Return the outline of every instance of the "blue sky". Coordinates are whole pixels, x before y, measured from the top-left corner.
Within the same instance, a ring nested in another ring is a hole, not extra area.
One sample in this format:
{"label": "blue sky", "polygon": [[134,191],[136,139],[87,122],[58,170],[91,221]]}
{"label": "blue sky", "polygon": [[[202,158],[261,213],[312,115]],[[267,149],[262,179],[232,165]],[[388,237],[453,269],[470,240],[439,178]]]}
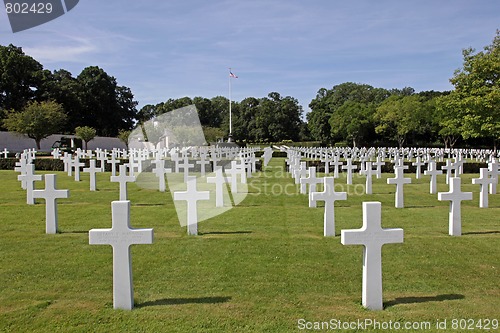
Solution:
{"label": "blue sky", "polygon": [[76,77],[84,67],[97,65],[116,78],[119,84],[130,87],[139,103],[139,107],[185,96],[210,98],[219,95],[228,96],[228,67],[240,78],[232,80],[232,99],[239,101],[247,97],[263,97],[274,91],[297,98],[305,110],[320,88],[328,88],[341,83],[351,81],[390,89],[410,86],[418,90],[451,90],[449,79],[462,64],[461,49],[468,47],[479,49],[490,44],[500,24],[500,1],[496,0],[429,0],[417,1],[395,0],[243,0],[166,0],[81,0],[74,9],[58,19],[32,29],[12,34],[5,11],[0,13],[0,44],[20,46],[49,70],[65,68]]}

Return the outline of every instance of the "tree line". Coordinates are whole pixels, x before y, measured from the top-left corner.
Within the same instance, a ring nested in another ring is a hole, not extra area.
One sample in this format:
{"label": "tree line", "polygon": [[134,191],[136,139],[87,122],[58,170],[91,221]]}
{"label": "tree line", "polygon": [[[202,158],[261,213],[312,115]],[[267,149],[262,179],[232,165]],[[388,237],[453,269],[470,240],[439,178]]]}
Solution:
{"label": "tree line", "polygon": [[[367,84],[348,82],[333,86],[330,90],[322,87],[309,105],[311,111],[306,116],[307,121],[303,120],[303,109],[297,99],[274,92],[263,98],[249,97],[239,102],[232,101],[232,134],[235,141],[265,143],[291,141],[317,141],[325,145],[444,145],[451,148],[458,142],[469,144],[496,144],[500,133],[500,36],[498,30],[492,43],[479,52],[470,48],[463,50],[463,67],[455,72],[450,80],[454,87],[452,91],[433,91],[415,92],[414,88],[390,89],[374,87]],[[12,45],[0,47],[0,129],[22,132],[37,140],[58,131],[64,134],[74,134],[76,128],[92,128],[97,135],[126,137],[131,129],[166,112],[190,105],[195,105],[208,142],[227,138],[229,126],[229,99],[219,95],[213,98],[195,97],[172,98],[155,105],[146,105],[139,110],[130,87],[118,85],[117,80],[97,66],[86,67],[76,78],[64,68],[53,72],[46,70],[39,62],[24,53],[21,48]],[[34,124],[32,119],[39,119],[41,123]]]}
{"label": "tree line", "polygon": [[366,84],[348,83],[337,85],[330,89],[321,88],[310,104],[311,112],[307,114],[308,125],[312,138],[327,144],[374,145],[426,145],[439,144],[451,148],[461,139],[464,143],[475,144],[494,145],[495,149],[500,135],[500,35],[498,30],[492,43],[479,52],[469,48],[463,50],[463,68],[456,70],[450,81],[455,89],[451,91],[439,92],[433,91],[415,92],[413,88],[393,89],[376,88]]}

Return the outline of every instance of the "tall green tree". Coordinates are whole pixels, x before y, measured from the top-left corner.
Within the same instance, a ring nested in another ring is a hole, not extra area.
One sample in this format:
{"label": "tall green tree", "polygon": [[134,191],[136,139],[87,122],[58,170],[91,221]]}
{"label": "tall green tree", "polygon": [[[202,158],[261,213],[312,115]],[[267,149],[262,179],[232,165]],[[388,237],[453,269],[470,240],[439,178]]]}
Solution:
{"label": "tall green tree", "polygon": [[424,130],[426,118],[422,101],[422,97],[415,95],[400,97],[402,96],[393,95],[384,101],[376,110],[374,117],[377,125],[375,129],[377,133],[382,134],[389,138],[397,141],[400,148],[404,145],[409,134],[421,133]]}
{"label": "tall green tree", "polygon": [[102,69],[95,66],[85,68],[78,76],[77,80],[82,89],[80,93],[80,99],[82,103],[82,108],[79,117],[79,126],[89,126],[94,127],[97,131],[98,135],[115,137],[118,133],[120,129],[130,129],[134,123],[134,120],[137,112],[136,107],[137,103],[133,99],[133,95],[129,88],[122,86],[118,86],[115,78],[109,75]]}
{"label": "tall green tree", "polygon": [[46,78],[43,82],[43,92],[40,98],[43,100],[53,100],[62,105],[68,117],[66,124],[64,127],[63,132],[68,133],[73,133],[76,127],[83,125],[82,120],[82,87],[75,77],[68,71],[63,69],[53,71],[50,75],[46,75]]}
{"label": "tall green tree", "polygon": [[451,95],[442,96],[436,99],[436,108],[434,116],[434,121],[439,135],[442,139],[445,145],[445,148],[453,148],[456,142],[461,138],[463,131],[462,127],[463,125],[463,115],[459,105],[460,103],[457,99],[457,94],[449,94]]}
{"label": "tall green tree", "polygon": [[443,100],[444,103],[453,103],[456,108],[460,111],[462,123],[462,134],[465,139],[470,138],[487,138],[494,141],[495,149],[497,142],[500,138],[500,31],[498,29],[491,45],[486,46],[483,51],[477,52],[471,48],[463,50],[463,68],[456,71],[450,81],[456,89],[451,93],[449,98]]}
{"label": "tall green tree", "polygon": [[324,143],[333,143],[334,139],[332,132],[331,124],[330,120],[335,112],[345,103],[349,101],[365,104],[373,104],[378,105],[387,98],[391,94],[388,90],[381,88],[375,88],[369,85],[350,82],[346,82],[335,86],[328,90],[324,88],[319,90],[315,99],[313,99],[309,105],[312,111],[307,115],[308,125],[313,138]]}
{"label": "tall green tree", "polygon": [[330,119],[330,124],[332,132],[332,136],[341,140],[347,140],[352,141],[352,144],[355,148],[363,139],[368,137],[374,130],[373,119],[376,109],[375,103],[363,103],[351,101],[347,101],[333,113]]}
{"label": "tall green tree", "polygon": [[79,138],[83,140],[85,144],[85,150],[89,149],[88,148],[88,142],[89,142],[95,138],[97,134],[96,129],[93,128],[88,126],[80,126],[75,128],[75,135]]}
{"label": "tall green tree", "polygon": [[16,132],[27,136],[30,138],[35,140],[37,149],[40,149],[40,141],[53,134],[57,133],[63,126],[67,119],[67,117],[61,105],[53,101],[43,102],[35,102],[29,102],[25,108],[20,112],[12,111],[8,113],[7,117],[3,122],[5,127],[10,131]]}
{"label": "tall green tree", "polygon": [[7,46],[0,46],[0,109],[21,111],[29,101],[33,101],[39,88],[40,90],[42,76],[43,66],[37,61],[23,52],[21,48],[11,44]]}

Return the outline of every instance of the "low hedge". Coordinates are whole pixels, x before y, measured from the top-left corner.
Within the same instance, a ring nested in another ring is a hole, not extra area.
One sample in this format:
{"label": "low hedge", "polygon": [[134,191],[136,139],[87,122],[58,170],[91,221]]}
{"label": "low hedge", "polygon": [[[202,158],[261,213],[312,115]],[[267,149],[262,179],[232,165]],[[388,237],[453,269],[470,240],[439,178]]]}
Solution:
{"label": "low hedge", "polygon": [[[34,162],[35,166],[35,170],[48,171],[64,171],[64,164],[62,160],[60,160],[49,158],[43,158],[41,159],[35,159]],[[16,162],[19,160],[15,158],[8,158],[6,159],[0,159],[0,170],[14,170]],[[149,159],[143,166],[143,171],[148,171],[152,170],[153,166]],[[79,162],[84,163],[84,167],[89,167],[90,163],[90,159],[81,159]],[[194,170],[195,172],[199,172],[201,167],[198,163],[197,165],[193,159],[190,163],[195,165]],[[256,168],[258,171],[262,170],[262,161],[258,160],[256,163]],[[105,172],[111,172],[111,164],[107,163],[105,165]],[[165,168],[173,168],[173,162],[167,161]],[[207,164],[206,172],[211,172],[211,163],[209,167]],[[128,162],[128,160],[120,160],[119,164],[123,164]],[[100,162],[97,162],[98,167]],[[227,163],[222,163],[222,164],[229,164]],[[219,166],[221,164],[219,161]]]}
{"label": "low hedge", "polygon": [[[486,168],[488,167],[487,163],[470,162],[472,163],[464,163],[463,168],[463,173],[479,173],[480,168]],[[306,161],[307,167],[316,167],[317,172],[324,172],[325,168],[325,163],[317,160]],[[394,173],[394,164],[390,162],[386,162],[381,168],[382,173]],[[411,173],[416,173],[416,167],[411,164],[411,162],[404,162],[404,166],[405,165],[410,167],[404,172]],[[442,166],[447,164],[444,162],[436,162],[437,168],[440,171]],[[353,162],[353,164],[358,166],[357,172],[360,168],[361,162]],[[333,172],[333,166],[330,166],[330,172]],[[422,172],[427,169],[425,167],[421,167]],[[285,167],[287,167],[286,162],[285,163]]]}

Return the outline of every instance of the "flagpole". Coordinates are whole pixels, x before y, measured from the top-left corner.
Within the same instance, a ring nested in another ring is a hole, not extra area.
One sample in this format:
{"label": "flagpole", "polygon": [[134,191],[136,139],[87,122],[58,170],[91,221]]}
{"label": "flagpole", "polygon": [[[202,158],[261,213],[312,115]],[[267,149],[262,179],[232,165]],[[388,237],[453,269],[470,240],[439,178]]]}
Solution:
{"label": "flagpole", "polygon": [[[228,76],[229,82],[229,131],[228,142],[231,142],[232,140],[232,111],[231,92],[231,77],[230,75]],[[229,68],[229,72],[231,73],[231,68]]]}

